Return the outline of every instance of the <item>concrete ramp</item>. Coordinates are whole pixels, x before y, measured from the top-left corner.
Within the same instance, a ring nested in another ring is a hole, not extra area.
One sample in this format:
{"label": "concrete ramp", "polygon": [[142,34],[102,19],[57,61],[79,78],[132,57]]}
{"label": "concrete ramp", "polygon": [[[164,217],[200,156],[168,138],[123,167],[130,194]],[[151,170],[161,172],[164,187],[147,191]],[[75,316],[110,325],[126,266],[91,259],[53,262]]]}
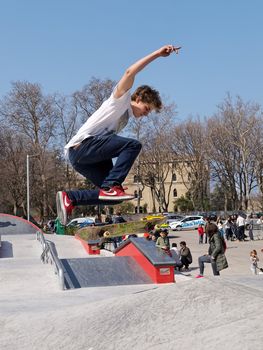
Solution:
{"label": "concrete ramp", "polygon": [[71,289],[87,287],[118,286],[121,285],[152,284],[153,282],[149,277],[140,267],[132,257],[99,257],[97,258],[85,258],[61,259],[61,262],[64,268],[65,284],[67,289]]}
{"label": "concrete ramp", "polygon": [[40,230],[37,226],[30,222],[20,217],[15,216],[7,214],[0,213],[0,234],[1,236],[5,235],[20,234],[34,234],[37,232],[36,231]]}

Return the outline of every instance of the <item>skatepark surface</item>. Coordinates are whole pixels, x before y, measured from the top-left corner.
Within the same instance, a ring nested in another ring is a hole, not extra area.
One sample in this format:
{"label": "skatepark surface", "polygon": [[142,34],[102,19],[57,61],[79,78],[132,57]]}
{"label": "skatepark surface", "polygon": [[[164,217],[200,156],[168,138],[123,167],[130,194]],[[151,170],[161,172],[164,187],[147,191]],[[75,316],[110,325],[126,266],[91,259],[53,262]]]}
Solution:
{"label": "skatepark surface", "polygon": [[[63,349],[108,350],[136,349],[141,350],[147,349],[164,350],[181,348],[185,350],[218,349],[244,349],[261,348],[263,343],[263,312],[260,307],[263,297],[263,275],[253,276],[250,271],[249,251],[256,248],[260,259],[259,266],[263,266],[262,240],[242,242],[229,242],[226,254],[230,267],[223,271],[220,277],[213,277],[210,264],[205,265],[205,278],[199,279],[193,278],[198,274],[197,257],[207,252],[208,244],[199,245],[197,231],[173,232],[169,234],[171,242],[185,241],[192,251],[193,263],[189,272],[176,273],[174,284],[153,284],[149,283],[137,284],[90,286],[75,288],[63,291],[59,289],[58,279],[51,264],[44,264],[40,261],[41,247],[35,236],[34,229],[19,234],[18,223],[14,222],[18,230],[14,233],[8,231],[6,223],[9,219],[0,216],[0,230],[2,245],[0,249],[0,348],[7,350]],[[47,239],[55,243],[59,258],[78,264],[79,260],[90,258],[89,268],[96,265],[94,259],[115,259],[110,253],[104,252],[103,256],[88,256],[80,242],[71,236],[45,235]],[[102,267],[107,270],[107,262]],[[119,272],[116,264],[116,275]]]}

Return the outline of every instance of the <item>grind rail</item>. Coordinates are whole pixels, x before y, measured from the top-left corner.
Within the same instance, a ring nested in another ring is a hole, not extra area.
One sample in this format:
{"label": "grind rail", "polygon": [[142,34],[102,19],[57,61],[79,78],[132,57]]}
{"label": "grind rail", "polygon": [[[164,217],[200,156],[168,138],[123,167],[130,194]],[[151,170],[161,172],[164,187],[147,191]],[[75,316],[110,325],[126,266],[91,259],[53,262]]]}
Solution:
{"label": "grind rail", "polygon": [[41,243],[42,249],[42,253],[40,257],[41,261],[45,264],[49,263],[54,266],[54,270],[56,275],[58,275],[60,289],[65,290],[65,281],[64,276],[63,267],[59,258],[58,257],[57,252],[55,248],[55,244],[45,238],[43,233],[41,231],[37,231],[36,234],[36,239]]}

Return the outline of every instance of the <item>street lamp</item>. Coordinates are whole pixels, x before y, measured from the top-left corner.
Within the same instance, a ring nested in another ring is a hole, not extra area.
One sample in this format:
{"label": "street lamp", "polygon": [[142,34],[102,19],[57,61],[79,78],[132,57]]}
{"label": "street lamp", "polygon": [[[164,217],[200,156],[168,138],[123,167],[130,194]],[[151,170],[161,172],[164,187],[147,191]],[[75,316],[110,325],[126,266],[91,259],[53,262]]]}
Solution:
{"label": "street lamp", "polygon": [[27,163],[26,161],[27,165],[27,220],[30,221],[30,184],[29,177],[30,179],[29,171],[30,173],[29,162],[29,158],[31,158],[39,156],[39,154],[35,154],[37,155],[27,155]]}

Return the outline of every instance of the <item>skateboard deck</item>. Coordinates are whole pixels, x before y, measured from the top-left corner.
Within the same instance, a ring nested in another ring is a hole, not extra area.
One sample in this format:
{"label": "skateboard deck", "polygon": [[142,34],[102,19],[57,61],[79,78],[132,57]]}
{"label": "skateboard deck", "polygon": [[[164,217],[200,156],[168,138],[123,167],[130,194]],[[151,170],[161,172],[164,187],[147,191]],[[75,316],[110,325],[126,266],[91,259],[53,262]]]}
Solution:
{"label": "skateboard deck", "polygon": [[99,238],[98,233],[107,231],[110,233],[110,237],[115,237],[120,236],[140,233],[149,232],[155,224],[160,224],[165,221],[166,218],[158,218],[147,221],[132,221],[123,223],[103,225],[104,226],[90,226],[78,229],[75,233],[84,240],[90,240]]}

